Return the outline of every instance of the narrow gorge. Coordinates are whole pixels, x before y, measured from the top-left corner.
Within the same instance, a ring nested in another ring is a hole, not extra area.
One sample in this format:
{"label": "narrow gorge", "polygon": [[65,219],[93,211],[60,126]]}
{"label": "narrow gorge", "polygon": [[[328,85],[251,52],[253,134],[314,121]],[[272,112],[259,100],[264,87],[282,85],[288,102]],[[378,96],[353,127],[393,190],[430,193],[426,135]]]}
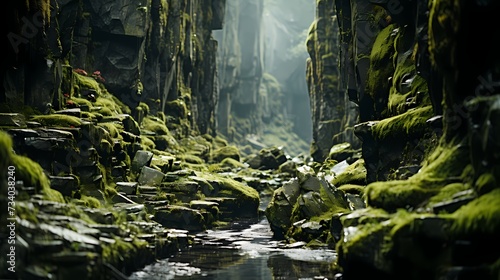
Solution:
{"label": "narrow gorge", "polygon": [[500,105],[500,55],[495,53],[500,30],[494,18],[500,7],[496,1],[407,0],[103,0],[27,0],[9,4],[4,10],[5,26],[3,39],[6,55],[1,68],[0,113],[0,279],[371,279],[500,280]]}

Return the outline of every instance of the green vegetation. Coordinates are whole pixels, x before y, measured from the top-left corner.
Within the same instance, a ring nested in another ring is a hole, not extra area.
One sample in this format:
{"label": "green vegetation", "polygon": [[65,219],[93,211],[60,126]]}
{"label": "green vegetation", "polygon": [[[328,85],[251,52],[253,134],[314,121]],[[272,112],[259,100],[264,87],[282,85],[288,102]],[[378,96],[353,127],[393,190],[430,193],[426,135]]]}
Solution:
{"label": "green vegetation", "polygon": [[65,127],[77,127],[81,126],[82,123],[80,119],[76,117],[67,115],[51,114],[53,115],[41,115],[33,116],[31,120],[35,122],[38,122],[44,126]]}
{"label": "green vegetation", "polygon": [[454,222],[451,230],[455,235],[460,236],[468,235],[483,236],[483,235],[496,236],[500,230],[500,189],[497,188],[489,192],[470,202],[450,215],[450,217],[454,218]]}
{"label": "green vegetation", "polygon": [[231,158],[237,161],[241,160],[240,159],[240,154],[239,150],[236,146],[228,145],[230,146],[225,146],[217,149],[213,151],[212,155],[212,159],[217,162],[223,162],[221,161],[227,158]]}
{"label": "green vegetation", "polygon": [[169,134],[169,131],[164,122],[159,119],[155,117],[150,116],[146,116],[148,117],[145,117],[141,125],[145,128],[144,129],[155,133],[158,135],[165,135]]}
{"label": "green vegetation", "polygon": [[[439,193],[443,187],[458,179],[463,178],[466,174],[464,170],[468,164],[468,155],[467,150],[458,140],[448,144],[442,144],[435,149],[427,158],[421,170],[416,174],[406,180],[401,180],[382,182],[375,182],[368,185],[365,190],[365,195],[368,205],[385,209],[390,211],[394,211],[399,208],[415,207],[423,202],[427,199]],[[455,189],[456,185],[448,189]]]}
{"label": "green vegetation", "polygon": [[347,167],[345,171],[336,176],[331,182],[334,186],[341,186],[345,184],[349,184],[364,185],[366,184],[366,175],[367,171],[364,165],[364,159],[360,159],[355,162]]}
{"label": "green vegetation", "polygon": [[398,137],[412,135],[422,133],[427,127],[426,121],[433,116],[432,106],[426,106],[424,107],[411,109],[404,113],[396,116],[384,119],[379,122],[371,128],[374,136],[378,139],[386,139],[389,137],[397,138]]}

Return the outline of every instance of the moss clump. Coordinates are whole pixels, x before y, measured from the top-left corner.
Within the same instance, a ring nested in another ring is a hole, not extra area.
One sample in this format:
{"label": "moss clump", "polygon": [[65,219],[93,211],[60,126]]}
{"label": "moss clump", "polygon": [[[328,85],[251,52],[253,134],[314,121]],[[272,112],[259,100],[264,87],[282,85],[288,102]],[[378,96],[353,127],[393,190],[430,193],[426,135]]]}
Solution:
{"label": "moss clump", "polygon": [[424,107],[411,109],[403,114],[388,118],[382,120],[375,125],[371,128],[373,135],[378,139],[386,139],[389,137],[398,137],[412,135],[422,133],[427,127],[426,121],[433,116],[433,111],[432,106],[426,106]]}
{"label": "moss clump", "polygon": [[101,206],[101,205],[100,201],[96,198],[88,196],[82,196],[80,199],[85,206],[91,208],[100,208]]}
{"label": "moss clump", "polygon": [[13,143],[12,142],[12,138],[6,133],[0,130],[0,170],[7,170],[8,165],[9,165],[12,152],[12,147]]}
{"label": "moss clump", "polygon": [[75,97],[71,97],[69,100],[78,105],[83,106],[89,106],[87,107],[92,108],[92,102],[89,101],[89,100],[82,98]]}
{"label": "moss clump", "polygon": [[223,167],[228,167],[233,169],[240,168],[245,168],[245,164],[241,163],[241,162],[236,160],[232,158],[225,158],[221,161],[220,165]]}
{"label": "moss clump", "polygon": [[155,149],[156,146],[153,140],[152,140],[148,137],[144,135],[141,135],[141,146],[146,150],[151,150]]}
{"label": "moss clump", "polygon": [[95,106],[100,107],[101,107],[99,111],[98,112],[104,115],[110,116],[113,115],[117,114],[121,114],[123,113],[120,106],[115,103],[112,99],[103,97],[98,97],[95,103]]}
{"label": "moss clump", "polygon": [[345,184],[349,184],[364,185],[366,184],[366,177],[367,171],[364,165],[364,159],[359,159],[348,167],[347,167],[345,171],[336,176],[331,182],[334,186],[341,186]]}
{"label": "moss clump", "polygon": [[438,193],[429,199],[429,204],[437,203],[449,200],[453,197],[453,195],[459,192],[464,191],[470,189],[470,186],[466,184],[460,183],[452,183],[447,185],[440,189]]}
{"label": "moss clump", "polygon": [[81,126],[82,122],[79,118],[73,116],[65,115],[54,114],[50,115],[43,115],[33,116],[31,120],[35,122],[38,122],[44,126],[65,127],[77,127]]}
{"label": "moss clump", "polygon": [[199,157],[195,155],[191,154],[183,154],[178,156],[181,160],[187,163],[197,164],[201,164],[205,163],[205,161]]}
{"label": "moss clump", "polygon": [[165,111],[168,115],[176,117],[176,118],[185,119],[187,118],[189,111],[187,107],[185,102],[181,99],[177,99],[166,103],[165,107]]}
{"label": "moss clump", "polygon": [[213,151],[212,158],[214,161],[219,162],[227,158],[231,158],[235,160],[240,161],[240,153],[237,147],[235,146],[229,145],[231,146],[225,146],[217,149]]}
{"label": "moss clump", "polygon": [[485,194],[463,206],[450,215],[455,221],[452,227],[452,232],[457,235],[460,236],[473,234],[479,236],[485,234],[495,236],[500,232],[500,189],[497,189]]}
{"label": "moss clump", "polygon": [[165,135],[169,134],[169,131],[164,122],[159,119],[155,117],[150,116],[146,116],[148,117],[145,117],[142,123],[142,125],[144,129],[155,133],[158,135]]}
{"label": "moss clump", "polygon": [[464,171],[469,163],[467,149],[457,140],[447,144],[442,144],[433,151],[424,162],[420,171],[406,180],[401,180],[382,182],[375,182],[368,185],[365,190],[365,196],[368,205],[385,209],[389,211],[393,211],[399,208],[415,207],[419,205],[429,198],[439,193],[443,187],[458,179],[463,179]]}
{"label": "moss clump", "polygon": [[393,74],[394,70],[393,63],[393,57],[395,52],[394,47],[394,37],[392,34],[396,26],[392,24],[386,27],[378,34],[371,51],[370,59],[369,78],[367,84],[367,91],[372,97],[375,102],[385,106],[389,93],[389,83],[384,82]]}
{"label": "moss clump", "polygon": [[99,123],[98,126],[100,126],[106,129],[111,137],[117,139],[123,139],[122,134],[121,136],[120,132],[123,131],[123,126],[119,123],[111,122],[107,122],[105,123]]}
{"label": "moss clump", "polygon": [[362,195],[364,191],[365,187],[365,186],[358,185],[352,184],[345,184],[340,186],[337,188],[345,193],[355,194],[358,195]]}
{"label": "moss clump", "polygon": [[138,109],[142,110],[142,111],[146,117],[148,114],[149,116],[150,110],[149,106],[145,103],[144,102],[140,102],[137,108]]}
{"label": "moss clump", "polygon": [[135,238],[132,242],[127,242],[120,238],[115,237],[113,243],[103,246],[102,255],[102,261],[110,264],[116,267],[120,267],[125,266],[129,263],[135,265],[132,263],[130,263],[135,257],[139,250],[146,250],[148,243]]}
{"label": "moss clump", "polygon": [[489,173],[484,173],[479,176],[475,183],[475,188],[478,193],[482,194],[487,193],[498,187],[495,176],[493,174]]}
{"label": "moss clump", "polygon": [[98,82],[94,79],[94,78],[82,75],[75,72],[74,71],[74,76],[76,80],[76,82],[80,90],[85,89],[95,91],[99,96],[101,93],[101,89]]}
{"label": "moss clump", "polygon": [[197,175],[205,180],[214,186],[215,192],[215,196],[221,197],[225,197],[236,198],[236,209],[234,209],[236,214],[241,213],[247,214],[256,215],[259,204],[260,198],[259,194],[256,190],[249,186],[241,182],[239,182],[231,178],[205,172],[198,172]]}

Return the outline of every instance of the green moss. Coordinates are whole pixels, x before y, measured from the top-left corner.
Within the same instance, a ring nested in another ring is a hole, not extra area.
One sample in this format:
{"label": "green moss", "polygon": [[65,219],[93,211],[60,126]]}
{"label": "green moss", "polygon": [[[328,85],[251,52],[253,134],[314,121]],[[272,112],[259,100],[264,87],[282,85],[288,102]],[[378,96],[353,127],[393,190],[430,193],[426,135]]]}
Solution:
{"label": "green moss", "polygon": [[127,263],[131,261],[139,250],[146,249],[148,243],[135,238],[132,242],[125,241],[121,238],[115,237],[113,243],[104,245],[102,252],[102,261],[110,264],[119,268],[121,264]]}
{"label": "green moss", "polygon": [[108,96],[109,97],[103,97],[101,96],[96,99],[95,106],[97,107],[101,107],[99,113],[110,116],[116,114],[121,114],[123,113],[120,106],[112,99]]}
{"label": "green moss", "polygon": [[148,137],[144,135],[141,135],[141,146],[146,150],[151,150],[155,149],[155,145],[156,146],[153,140],[152,140]]}
{"label": "green moss", "polygon": [[500,189],[496,189],[483,195],[463,206],[450,215],[455,221],[452,227],[452,232],[459,236],[474,234],[474,235],[479,236],[485,234],[493,236],[497,236],[498,232],[500,232],[500,206]]}
{"label": "green moss", "polygon": [[212,155],[212,159],[217,162],[220,162],[226,158],[231,158],[238,161],[240,160],[240,154],[238,148],[235,146],[231,145],[229,146],[225,146],[217,149],[213,151]]}
{"label": "green moss", "polygon": [[76,105],[77,104],[81,106],[89,106],[87,107],[92,108],[92,102],[84,98],[72,97],[69,100],[73,101]]}
{"label": "green moss", "polygon": [[50,115],[41,115],[33,116],[31,120],[35,122],[38,122],[44,126],[65,127],[77,127],[81,126],[82,122],[79,118],[73,116],[65,115],[54,114]]}
{"label": "green moss", "polygon": [[143,128],[146,130],[151,131],[157,134],[158,135],[165,135],[169,134],[169,131],[164,122],[159,119],[155,117],[150,116],[146,116],[148,117],[145,117],[142,123]]}
{"label": "green moss", "polygon": [[25,104],[12,105],[4,103],[0,103],[0,112],[5,113],[20,113],[24,115],[24,116],[28,118],[34,115],[38,115],[42,114],[41,112],[36,109],[29,106],[23,105]]}
{"label": "green moss", "polygon": [[82,196],[80,200],[81,200],[86,207],[93,208],[100,208],[101,206],[101,204],[99,200],[93,197],[85,196],[86,195]]}
{"label": "green moss", "polygon": [[344,184],[340,186],[337,188],[345,193],[348,193],[352,194],[361,195],[363,194],[365,187],[365,186],[358,185],[352,184]]}
{"label": "green moss", "polygon": [[245,164],[241,163],[241,162],[236,160],[232,158],[225,158],[220,162],[221,166],[226,167],[232,168],[233,169],[240,168],[244,168],[246,167]]}
{"label": "green moss", "polygon": [[106,129],[111,137],[117,139],[123,139],[123,138],[120,133],[122,130],[123,132],[123,127],[120,123],[112,122],[107,122],[105,123],[99,123],[98,126],[100,126]]}
{"label": "green moss", "polygon": [[241,182],[239,182],[231,178],[205,172],[201,172],[196,175],[205,179],[209,182],[217,182],[220,188],[219,191],[219,196],[225,196],[240,199],[244,202],[249,202],[252,204],[258,203],[260,199],[259,193],[256,190]]}
{"label": "green moss", "polygon": [[348,167],[347,167],[345,171],[336,176],[331,182],[334,186],[341,186],[345,184],[353,184],[362,185],[366,184],[366,177],[367,171],[364,165],[364,159],[359,159]]}
{"label": "green moss", "polygon": [[498,187],[495,176],[493,174],[489,173],[484,173],[479,176],[475,183],[475,188],[478,193],[481,194],[487,193]]}
{"label": "green moss", "polygon": [[385,209],[389,211],[393,211],[399,208],[415,207],[419,205],[429,198],[439,193],[443,187],[458,179],[464,179],[464,171],[469,163],[468,160],[468,152],[461,143],[457,140],[447,144],[441,144],[426,158],[420,171],[406,180],[401,180],[382,182],[375,182],[368,185],[365,190],[365,197],[368,205]]}
{"label": "green moss", "polygon": [[389,137],[398,137],[411,135],[421,133],[428,127],[426,121],[433,116],[433,111],[432,106],[426,106],[424,107],[411,109],[404,113],[396,116],[384,119],[379,122],[371,128],[374,136],[378,139],[385,139]]}
{"label": "green moss", "polygon": [[144,102],[140,102],[138,106],[138,108],[139,108],[143,111],[145,116],[149,115],[150,110],[149,106],[145,103]]}
{"label": "green moss", "polygon": [[467,185],[462,183],[452,183],[447,185],[440,189],[438,193],[430,198],[429,200],[429,204],[437,203],[449,200],[453,197],[453,195],[459,192],[464,191],[470,189],[470,186]]}
{"label": "green moss", "polygon": [[197,164],[201,164],[205,163],[205,161],[199,157],[195,155],[191,154],[181,154],[183,155],[178,155],[179,159],[180,159],[185,162],[190,163]]}
{"label": "green moss", "polygon": [[165,104],[165,113],[168,115],[183,119],[187,118],[189,110],[188,109],[185,102],[181,99],[175,99],[177,100],[170,101]]}
{"label": "green moss", "polygon": [[101,89],[98,82],[94,79],[94,78],[78,74],[79,73],[74,72],[74,76],[76,80],[77,85],[79,86],[80,90],[85,89],[90,90],[94,90],[99,96],[101,93]]}
{"label": "green moss", "polygon": [[392,61],[395,53],[394,46],[394,37],[392,33],[396,26],[392,24],[384,28],[378,35],[373,45],[370,57],[370,66],[368,75],[369,77],[367,83],[367,91],[375,101],[385,104],[389,94],[389,87],[388,78],[392,76],[394,69]]}
{"label": "green moss", "polygon": [[12,139],[9,134],[6,133],[0,130],[0,170],[7,170],[7,168],[10,162],[10,160],[12,153],[12,148],[13,146]]}

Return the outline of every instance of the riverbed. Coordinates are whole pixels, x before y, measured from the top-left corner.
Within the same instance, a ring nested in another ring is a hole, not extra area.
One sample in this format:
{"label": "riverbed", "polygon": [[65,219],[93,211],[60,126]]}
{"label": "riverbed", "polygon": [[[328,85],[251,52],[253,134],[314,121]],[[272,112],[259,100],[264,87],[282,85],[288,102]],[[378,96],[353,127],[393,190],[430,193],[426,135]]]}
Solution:
{"label": "riverbed", "polygon": [[326,248],[307,248],[303,242],[288,244],[282,241],[275,240],[266,218],[233,222],[225,228],[205,231],[196,235],[194,244],[187,249],[181,251],[167,259],[160,260],[131,275],[129,280],[162,279],[254,279],[335,279],[335,275],[331,269],[331,264],[336,258],[336,251]]}

